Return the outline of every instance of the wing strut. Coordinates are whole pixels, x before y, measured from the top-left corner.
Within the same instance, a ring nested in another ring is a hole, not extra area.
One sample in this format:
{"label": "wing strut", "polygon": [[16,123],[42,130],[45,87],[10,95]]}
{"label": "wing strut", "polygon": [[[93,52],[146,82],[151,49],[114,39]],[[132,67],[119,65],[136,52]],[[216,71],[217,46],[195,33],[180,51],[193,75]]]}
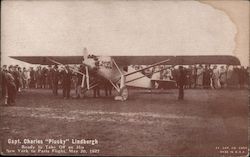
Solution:
{"label": "wing strut", "polygon": [[120,87],[115,86],[113,82],[111,81],[110,81],[111,83],[119,93],[119,95],[115,97],[115,101],[116,100],[124,101],[128,99],[128,89],[126,87],[125,80],[126,82],[126,77],[116,63],[114,59],[112,59],[112,61],[116,67],[120,74]]}
{"label": "wing strut", "polygon": [[[50,58],[48,58],[50,61],[56,64],[64,66],[66,65],[62,64],[61,63],[54,60]],[[74,69],[74,68],[68,67],[75,72],[80,74],[84,76],[85,76],[85,74]]]}
{"label": "wing strut", "polygon": [[120,92],[120,90],[118,86],[117,86],[109,79],[110,82],[117,91]]}
{"label": "wing strut", "polygon": [[[147,75],[144,75],[140,77],[127,81],[125,82],[127,83],[132,82],[136,80],[141,79],[141,78],[149,76],[149,74],[145,74]],[[152,74],[160,72],[169,68],[169,67],[165,68],[164,68],[156,71],[152,73]],[[150,75],[151,75],[151,74],[150,73]]]}
{"label": "wing strut", "polygon": [[124,87],[125,87],[125,83],[126,77],[122,72],[116,63],[114,59],[112,59],[112,61],[115,65],[119,72],[121,76],[119,77],[121,77],[120,80],[121,84],[120,82],[120,89]]}
{"label": "wing strut", "polygon": [[[137,70],[138,71],[134,71],[130,73],[125,74],[124,76],[128,76],[136,73],[139,72],[143,71],[152,67],[154,67],[165,63],[171,60],[169,59],[165,60],[164,60],[153,64],[145,68]],[[130,80],[124,83],[126,83],[131,82],[138,79],[145,77],[143,76],[138,78],[137,78],[133,80]],[[120,81],[120,79],[116,81],[116,82]],[[160,70],[161,71],[156,71],[158,72],[162,71]],[[162,69],[165,70],[165,69],[166,68]],[[154,73],[156,73],[155,71]]]}

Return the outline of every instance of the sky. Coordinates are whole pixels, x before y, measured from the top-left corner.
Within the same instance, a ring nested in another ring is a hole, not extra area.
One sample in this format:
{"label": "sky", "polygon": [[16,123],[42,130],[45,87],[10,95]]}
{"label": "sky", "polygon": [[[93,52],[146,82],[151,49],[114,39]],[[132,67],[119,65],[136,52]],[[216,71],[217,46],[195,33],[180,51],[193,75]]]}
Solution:
{"label": "sky", "polygon": [[249,65],[249,2],[245,1],[204,1],[200,2],[196,1],[66,1],[2,1],[1,18],[1,64],[25,64],[9,58],[8,56],[38,56],[55,55],[59,56],[76,55],[82,55],[85,46],[90,53],[97,55],[236,55],[244,66]]}

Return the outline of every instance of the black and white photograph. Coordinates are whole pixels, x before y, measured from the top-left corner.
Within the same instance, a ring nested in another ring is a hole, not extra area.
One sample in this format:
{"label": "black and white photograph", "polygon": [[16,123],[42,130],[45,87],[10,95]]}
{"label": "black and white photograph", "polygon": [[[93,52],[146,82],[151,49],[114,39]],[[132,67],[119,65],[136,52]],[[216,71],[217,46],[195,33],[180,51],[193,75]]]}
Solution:
{"label": "black and white photograph", "polygon": [[248,156],[249,152],[249,78],[250,74],[249,57],[249,48],[250,2],[246,0],[204,0],[198,1],[168,0],[40,0],[2,0],[1,5],[1,18],[0,121],[0,151],[3,156],[15,155],[36,156],[140,156]]}

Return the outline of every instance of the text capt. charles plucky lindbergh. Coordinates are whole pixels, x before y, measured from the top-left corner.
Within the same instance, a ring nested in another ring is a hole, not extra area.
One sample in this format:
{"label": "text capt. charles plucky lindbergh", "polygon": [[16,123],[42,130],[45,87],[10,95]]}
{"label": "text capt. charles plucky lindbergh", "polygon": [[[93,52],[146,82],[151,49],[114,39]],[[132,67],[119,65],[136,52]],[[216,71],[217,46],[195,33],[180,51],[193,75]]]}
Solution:
{"label": "text capt. charles plucky lindbergh", "polygon": [[12,145],[21,144],[46,144],[44,143],[51,144],[60,144],[64,145],[68,143],[69,141],[72,144],[77,144],[90,145],[94,145],[98,144],[98,140],[96,139],[44,139],[46,140],[40,139],[22,139],[24,140],[16,139],[8,139],[8,144],[14,144]]}

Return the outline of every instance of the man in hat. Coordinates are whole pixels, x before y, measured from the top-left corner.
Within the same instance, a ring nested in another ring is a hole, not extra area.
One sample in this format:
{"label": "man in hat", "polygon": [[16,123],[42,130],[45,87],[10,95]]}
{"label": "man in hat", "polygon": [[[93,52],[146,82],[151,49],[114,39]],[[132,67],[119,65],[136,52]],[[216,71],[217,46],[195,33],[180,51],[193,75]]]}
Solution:
{"label": "man in hat", "polygon": [[202,88],[203,86],[203,76],[204,70],[202,65],[200,64],[197,69],[197,74],[196,72],[197,77],[196,82],[197,87]]}
{"label": "man in hat", "polygon": [[9,105],[15,104],[16,92],[17,92],[16,87],[15,79],[13,75],[14,69],[15,68],[11,65],[9,66],[9,70],[10,71],[6,72],[6,78],[5,76],[6,80],[7,90],[8,91],[7,96],[8,94],[7,103]]}
{"label": "man in hat", "polygon": [[52,85],[52,91],[54,95],[58,95],[58,84],[60,77],[60,73],[58,69],[58,66],[57,65],[53,65],[55,66],[51,69],[51,73]]}
{"label": "man in hat", "polygon": [[212,78],[213,82],[213,88],[216,89],[220,88],[220,84],[219,79],[220,75],[219,70],[217,67],[217,65],[214,65],[213,70]]}
{"label": "man in hat", "polygon": [[7,89],[6,80],[6,76],[5,76],[7,72],[7,65],[3,65],[1,73],[1,80],[2,94],[2,98],[5,98],[7,95]]}
{"label": "man in hat", "polygon": [[23,67],[22,75],[23,87],[24,88],[26,88],[27,90],[28,86],[28,74],[29,74],[25,67]]}
{"label": "man in hat", "polygon": [[48,69],[45,67],[43,67],[41,71],[41,76],[42,84],[42,88],[47,88],[48,86],[47,87],[48,83]]}
{"label": "man in hat", "polygon": [[179,94],[178,98],[179,100],[183,100],[184,98],[184,88],[183,88],[185,84],[186,80],[186,73],[183,67],[184,66],[179,66],[179,75],[178,80]]}
{"label": "man in hat", "polygon": [[243,88],[245,83],[245,72],[246,74],[244,66],[240,66],[239,71],[238,69],[238,73],[239,77],[238,75],[239,81],[240,88]]}
{"label": "man in hat", "polygon": [[204,89],[209,89],[210,85],[211,76],[211,72],[208,65],[205,65],[205,68],[203,74],[203,85]]}
{"label": "man in hat", "polygon": [[19,91],[20,83],[20,76],[18,70],[18,65],[14,66],[13,65],[11,69],[13,69],[12,74],[15,80],[16,90]]}
{"label": "man in hat", "polygon": [[46,81],[49,89],[52,89],[52,75],[53,71],[52,73],[53,70],[51,65],[48,65],[48,72],[47,81]]}
{"label": "man in hat", "polygon": [[113,87],[109,80],[105,79],[103,79],[102,83],[104,83],[105,95],[106,96],[111,96],[112,94],[112,87]]}
{"label": "man in hat", "polygon": [[219,72],[219,79],[221,87],[222,88],[224,88],[226,85],[227,73],[225,68],[223,67],[225,66],[221,66]]}
{"label": "man in hat", "polygon": [[29,71],[30,77],[29,75],[30,81],[29,82],[30,88],[35,88],[36,84],[35,86],[36,82],[35,71],[32,66],[31,68],[30,66],[30,73]]}
{"label": "man in hat", "polygon": [[64,99],[69,99],[70,97],[71,82],[72,74],[70,70],[68,65],[67,64],[62,72],[62,79],[63,95]]}
{"label": "man in hat", "polygon": [[192,84],[192,67],[190,64],[186,70],[186,83],[185,84],[186,88],[191,88]]}

